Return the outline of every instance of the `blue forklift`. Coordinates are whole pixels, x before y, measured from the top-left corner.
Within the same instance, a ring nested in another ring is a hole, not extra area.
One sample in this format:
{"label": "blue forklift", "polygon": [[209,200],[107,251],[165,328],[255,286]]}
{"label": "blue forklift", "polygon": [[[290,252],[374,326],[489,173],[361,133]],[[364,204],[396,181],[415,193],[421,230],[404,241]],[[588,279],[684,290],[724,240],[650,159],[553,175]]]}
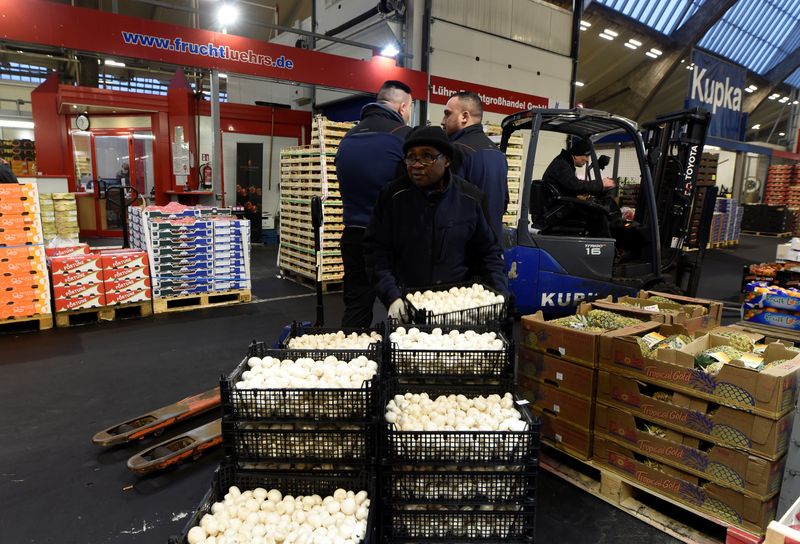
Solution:
{"label": "blue forklift", "polygon": [[[547,316],[572,314],[579,303],[609,296],[633,295],[642,289],[695,296],[709,234],[716,196],[715,186],[698,186],[697,180],[710,114],[696,108],[661,116],[639,128],[635,122],[614,114],[588,109],[534,109],[507,116],[502,123],[501,150],[505,151],[512,135],[521,131],[530,132],[530,138],[520,190],[520,209],[516,228],[506,230],[504,244],[507,273],[517,312],[523,316],[541,310]],[[615,174],[619,163],[620,141],[634,148],[641,176],[633,220],[616,222],[610,229],[612,237],[592,235],[598,220],[610,212],[607,204],[612,194],[598,200],[561,195],[557,187],[532,177],[541,132],[552,132],[587,141],[591,147],[590,175],[595,179],[603,179],[595,146],[615,142]]]}

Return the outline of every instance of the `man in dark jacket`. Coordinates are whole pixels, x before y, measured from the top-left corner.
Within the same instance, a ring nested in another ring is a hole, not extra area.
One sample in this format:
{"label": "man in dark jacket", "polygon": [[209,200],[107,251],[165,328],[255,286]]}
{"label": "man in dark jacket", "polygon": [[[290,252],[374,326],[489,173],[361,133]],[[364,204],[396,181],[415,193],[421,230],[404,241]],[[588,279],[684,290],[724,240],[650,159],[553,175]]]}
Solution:
{"label": "man in dark jacket", "polygon": [[372,310],[376,296],[367,276],[364,260],[362,240],[378,194],[385,185],[405,172],[402,147],[406,136],[411,129],[407,124],[410,119],[412,102],[411,89],[400,81],[386,81],[378,92],[376,102],[367,105],[362,109],[360,122],[346,134],[339,146],[336,158],[337,177],[343,202],[343,217],[345,228],[340,242],[344,271],[344,297],[345,309],[342,321],[343,327],[369,327],[372,322]]}
{"label": "man in dark jacket", "polygon": [[503,293],[507,293],[507,281],[500,244],[486,217],[486,199],[482,192],[473,185],[450,172],[450,165],[455,150],[440,127],[419,126],[413,129],[403,147],[407,174],[382,188],[365,235],[365,257],[368,271],[378,296],[387,308],[391,318],[407,319],[401,289],[426,287],[438,284],[461,282],[478,275],[487,285]]}
{"label": "man in dark jacket", "polygon": [[483,108],[480,96],[473,92],[463,91],[451,96],[446,105],[441,124],[456,149],[452,171],[457,175],[474,184],[487,196],[490,223],[498,237],[502,241],[503,225],[502,221],[509,201],[507,179],[508,168],[505,155],[498,148],[485,134],[482,125]]}
{"label": "man in dark jacket", "polygon": [[17,178],[11,169],[8,162],[4,159],[0,159],[0,183],[19,183]]}

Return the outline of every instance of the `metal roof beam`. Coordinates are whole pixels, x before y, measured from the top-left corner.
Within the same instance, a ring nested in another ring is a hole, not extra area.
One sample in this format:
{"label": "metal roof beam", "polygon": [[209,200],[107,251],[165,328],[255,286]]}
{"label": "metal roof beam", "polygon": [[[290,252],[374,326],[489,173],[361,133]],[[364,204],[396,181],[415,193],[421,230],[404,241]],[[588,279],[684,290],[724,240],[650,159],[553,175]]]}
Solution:
{"label": "metal roof beam", "polygon": [[[652,61],[644,61],[625,78],[612,84],[583,101],[591,107],[598,107],[612,99],[624,94],[626,98],[616,113],[634,119],[639,117],[660,86],[671,74],[691,49],[720,18],[735,4],[736,0],[707,0],[686,23],[674,31],[669,37],[673,44],[660,58]],[[652,35],[655,31],[648,28],[648,34]]]}
{"label": "metal roof beam", "polygon": [[743,112],[751,113],[788,77],[800,66],[800,49],[796,49],[776,65],[760,79],[761,84],[758,89],[746,97],[743,103],[742,108]]}

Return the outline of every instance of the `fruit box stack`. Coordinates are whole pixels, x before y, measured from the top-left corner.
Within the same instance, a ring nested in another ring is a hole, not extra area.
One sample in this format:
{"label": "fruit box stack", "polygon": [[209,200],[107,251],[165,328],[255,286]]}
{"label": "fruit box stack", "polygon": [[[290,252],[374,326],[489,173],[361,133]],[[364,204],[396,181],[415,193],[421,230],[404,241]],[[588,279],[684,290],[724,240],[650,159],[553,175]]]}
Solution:
{"label": "fruit box stack", "polygon": [[800,330],[800,290],[770,285],[765,282],[751,282],[746,286],[742,308],[742,317],[744,321],[794,330]]}
{"label": "fruit box stack", "polygon": [[594,462],[700,511],[756,534],[762,534],[775,514],[793,421],[800,357],[792,347],[777,342],[767,343],[762,335],[730,327],[721,327],[693,339],[676,326],[648,323],[632,334],[601,338],[595,419]]}
{"label": "fruit box stack", "polygon": [[77,243],[79,238],[79,230],[75,195],[71,193],[53,193],[51,194],[40,194],[39,199],[42,212],[42,224],[45,244],[56,238]]}
{"label": "fruit box stack", "polygon": [[647,320],[662,321],[667,324],[681,325],[690,334],[707,331],[720,325],[722,304],[714,301],[654,292],[641,291],[636,297],[623,296],[618,298],[616,302],[597,301],[597,307],[616,312],[620,307],[634,307],[654,316],[657,314],[663,316],[660,320],[653,317]]}
{"label": "fruit box stack", "polygon": [[51,313],[50,306],[50,292],[40,219],[37,185],[33,184],[0,184],[0,319],[19,318]]}
{"label": "fruit box stack", "polygon": [[144,302],[152,299],[147,254],[141,250],[110,250],[92,251],[84,244],[69,248],[47,248],[53,253],[48,259],[53,287],[55,312],[61,312],[104,307],[127,303]]}
{"label": "fruit box stack", "polygon": [[612,313],[600,308],[601,302],[580,304],[575,316],[546,321],[541,312],[523,317],[518,362],[518,388],[521,395],[530,402],[531,410],[542,420],[541,437],[550,445],[585,461],[592,457],[593,421],[600,339],[604,336],[624,335],[651,318],[663,320],[663,316],[654,315],[632,307],[620,307]]}

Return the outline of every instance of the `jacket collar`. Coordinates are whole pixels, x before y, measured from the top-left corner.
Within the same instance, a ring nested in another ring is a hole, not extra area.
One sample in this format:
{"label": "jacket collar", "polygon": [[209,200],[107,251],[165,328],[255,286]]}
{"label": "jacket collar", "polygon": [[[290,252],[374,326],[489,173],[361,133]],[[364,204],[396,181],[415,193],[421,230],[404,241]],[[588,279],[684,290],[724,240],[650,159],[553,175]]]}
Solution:
{"label": "jacket collar", "polygon": [[456,141],[465,136],[471,134],[479,133],[484,134],[483,127],[481,123],[476,123],[465,128],[453,134],[450,138],[451,141]]}
{"label": "jacket collar", "polygon": [[368,116],[376,116],[385,117],[401,123],[405,125],[405,121],[399,113],[384,105],[376,102],[365,105],[361,110],[360,119],[363,119]]}

